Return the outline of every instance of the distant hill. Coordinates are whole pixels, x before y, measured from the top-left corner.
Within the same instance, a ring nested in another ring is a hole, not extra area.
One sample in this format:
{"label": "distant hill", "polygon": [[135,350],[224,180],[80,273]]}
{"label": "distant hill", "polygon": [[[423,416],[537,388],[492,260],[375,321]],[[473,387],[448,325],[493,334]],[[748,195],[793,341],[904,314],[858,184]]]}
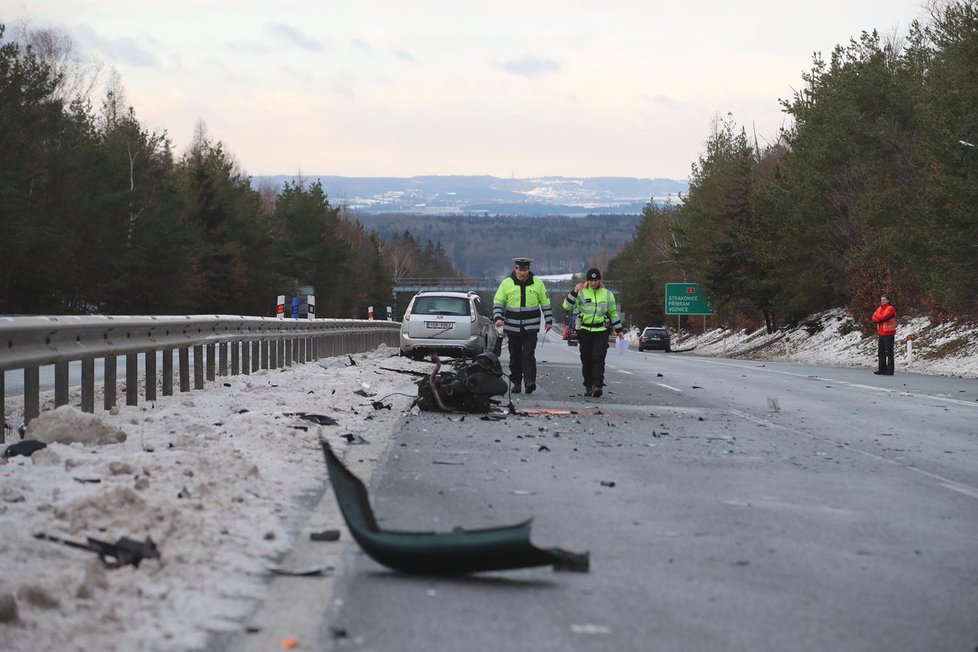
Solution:
{"label": "distant hill", "polygon": [[[332,205],[343,206],[351,214],[408,213],[418,215],[543,216],[551,215],[580,216],[599,214],[638,214],[649,201],[679,203],[688,189],[688,181],[623,177],[546,177],[519,179],[488,176],[419,176],[406,178],[390,177],[357,177],[302,175],[307,182],[321,181]],[[285,182],[295,180],[294,175],[252,176],[252,186],[257,188],[267,182],[280,189]]]}
{"label": "distant hill", "polygon": [[356,217],[368,230],[377,232],[384,241],[407,230],[424,246],[428,241],[441,243],[456,268],[468,276],[498,278],[512,272],[512,257],[527,256],[534,259],[533,270],[539,274],[583,273],[592,263],[601,266],[633,238],[642,216],[635,214],[607,214],[578,217],[568,216],[542,216],[531,218],[519,216],[384,214],[363,214]]}

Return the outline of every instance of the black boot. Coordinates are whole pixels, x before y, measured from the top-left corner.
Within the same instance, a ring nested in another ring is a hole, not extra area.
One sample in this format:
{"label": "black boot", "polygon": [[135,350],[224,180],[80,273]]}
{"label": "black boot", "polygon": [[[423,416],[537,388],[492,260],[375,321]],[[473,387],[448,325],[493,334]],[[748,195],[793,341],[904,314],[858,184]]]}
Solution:
{"label": "black boot", "polygon": [[531,394],[535,391],[536,387],[536,383],[529,383],[525,385],[526,392],[527,394]]}
{"label": "black boot", "polygon": [[586,389],[584,395],[589,397],[593,395],[593,388],[590,386],[586,386]]}

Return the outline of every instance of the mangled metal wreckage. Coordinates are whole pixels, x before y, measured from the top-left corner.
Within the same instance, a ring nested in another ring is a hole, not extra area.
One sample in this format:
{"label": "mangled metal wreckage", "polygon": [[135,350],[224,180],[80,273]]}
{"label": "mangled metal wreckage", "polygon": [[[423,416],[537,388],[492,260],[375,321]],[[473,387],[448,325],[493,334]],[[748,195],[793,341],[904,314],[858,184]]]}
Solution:
{"label": "mangled metal wreckage", "polygon": [[471,360],[458,363],[452,371],[441,371],[442,362],[436,354],[431,354],[435,367],[431,374],[418,381],[418,397],[414,403],[422,410],[451,412],[459,410],[480,413],[488,413],[493,405],[500,403],[492,397],[507,394],[509,384],[504,380],[501,366],[497,356],[490,352],[484,352]]}
{"label": "mangled metal wreckage", "polygon": [[353,537],[363,550],[375,561],[392,569],[411,574],[453,575],[551,565],[557,571],[589,572],[589,552],[577,553],[557,548],[539,549],[530,542],[531,519],[509,526],[471,530],[457,528],[447,533],[388,531],[380,528],[373,513],[365,485],[341,463],[325,440],[321,440],[329,477],[341,511]]}

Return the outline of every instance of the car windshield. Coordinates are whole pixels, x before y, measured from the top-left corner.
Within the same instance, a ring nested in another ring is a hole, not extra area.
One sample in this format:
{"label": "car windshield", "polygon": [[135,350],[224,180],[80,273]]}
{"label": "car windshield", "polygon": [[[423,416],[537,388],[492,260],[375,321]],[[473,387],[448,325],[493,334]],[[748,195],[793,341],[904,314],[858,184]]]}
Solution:
{"label": "car windshield", "polygon": [[415,299],[412,313],[418,315],[468,316],[470,314],[469,303],[467,299],[462,297],[428,296],[420,296]]}
{"label": "car windshield", "polygon": [[663,329],[651,328],[647,328],[644,333],[645,336],[658,335],[662,335],[666,334],[665,330]]}

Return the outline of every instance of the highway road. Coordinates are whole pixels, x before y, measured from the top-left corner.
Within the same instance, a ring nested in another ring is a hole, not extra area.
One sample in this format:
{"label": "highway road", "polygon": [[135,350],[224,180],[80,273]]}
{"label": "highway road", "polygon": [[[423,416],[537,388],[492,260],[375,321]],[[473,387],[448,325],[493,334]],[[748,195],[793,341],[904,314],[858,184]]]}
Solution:
{"label": "highway road", "polygon": [[353,544],[344,554],[331,596],[323,603],[317,650],[532,650],[536,652],[575,650],[878,650],[965,651],[978,645],[978,381],[906,374],[882,377],[860,370],[698,357],[687,353],[609,353],[606,394],[598,399],[584,398],[576,349],[552,340],[539,350],[539,392],[512,396],[518,412],[499,420],[435,413],[408,416],[379,462],[370,482],[371,501],[384,529],[437,530],[502,526],[533,517],[533,543],[591,553],[590,573],[558,573],[547,567],[452,578],[408,576],[381,567]]}

